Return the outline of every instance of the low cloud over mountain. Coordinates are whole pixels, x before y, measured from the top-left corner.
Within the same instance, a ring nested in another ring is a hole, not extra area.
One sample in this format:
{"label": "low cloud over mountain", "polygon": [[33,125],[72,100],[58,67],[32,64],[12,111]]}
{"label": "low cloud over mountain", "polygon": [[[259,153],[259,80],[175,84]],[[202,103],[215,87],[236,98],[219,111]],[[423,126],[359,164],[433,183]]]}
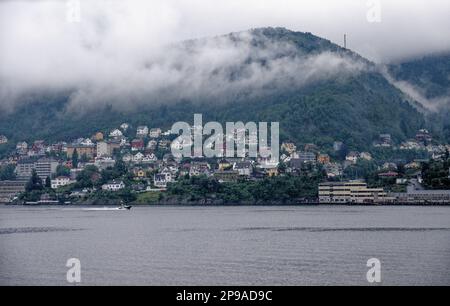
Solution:
{"label": "low cloud over mountain", "polygon": [[[432,50],[444,49],[449,41],[441,38],[450,27],[442,27],[441,31],[434,30],[447,22],[440,16],[449,3],[436,0],[432,11],[421,10],[421,15],[433,14],[433,26],[425,27],[422,23],[413,40],[427,28],[432,35],[424,36],[425,43],[418,49],[410,48],[410,35],[403,30],[404,21],[408,20],[408,33],[412,32],[421,19],[416,1],[401,4],[381,1],[383,17],[381,24],[369,24],[366,18],[368,8],[365,1],[353,1],[353,5],[331,1],[317,5],[312,1],[228,1],[222,4],[203,0],[177,1],[173,0],[131,1],[85,1],[80,2],[80,22],[72,22],[68,15],[74,8],[65,1],[4,1],[0,3],[0,105],[5,110],[26,94],[42,91],[71,92],[72,108],[83,108],[105,103],[126,106],[142,103],[163,103],[183,99],[209,99],[217,101],[237,94],[263,92],[275,86],[302,86],[318,80],[335,77],[337,73],[354,74],[365,68],[365,62],[345,53],[336,53],[326,49],[312,54],[289,42],[279,42],[254,32],[242,32],[238,34],[186,43],[179,43],[189,38],[221,34],[243,29],[269,25],[279,25],[314,33],[340,41],[344,32],[348,33],[350,47],[374,59],[389,59],[398,57],[403,49],[405,56],[424,51],[419,49],[425,45]],[[401,39],[405,48],[396,47]],[[396,31],[392,31],[392,24],[396,24]],[[327,16],[325,23],[320,16]]]}

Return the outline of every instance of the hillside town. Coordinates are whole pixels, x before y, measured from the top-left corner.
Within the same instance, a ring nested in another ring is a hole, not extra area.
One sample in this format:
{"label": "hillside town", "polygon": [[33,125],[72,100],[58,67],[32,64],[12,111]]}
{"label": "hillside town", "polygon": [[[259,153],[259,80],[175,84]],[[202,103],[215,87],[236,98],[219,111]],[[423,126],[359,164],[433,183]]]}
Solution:
{"label": "hillside town", "polygon": [[[450,162],[449,157],[450,145],[437,143],[426,129],[418,131],[415,138],[396,144],[390,134],[381,134],[373,143],[371,151],[364,152],[350,151],[343,141],[335,141],[331,150],[324,151],[315,144],[301,145],[284,141],[280,147],[281,157],[278,162],[265,158],[177,158],[170,153],[172,148],[193,145],[189,142],[180,142],[170,131],[144,126],[133,127],[126,122],[118,127],[105,133],[100,131],[89,137],[51,143],[41,140],[17,143],[14,152],[0,161],[0,202],[23,204],[107,204],[111,201],[130,202],[144,204],[159,203],[167,192],[172,192],[177,183],[190,184],[189,179],[201,177],[219,184],[242,184],[280,178],[291,179],[301,176],[314,191],[304,195],[300,189],[286,199],[295,198],[295,203],[346,204],[450,204]],[[428,177],[430,170],[438,165],[439,177]],[[0,134],[0,145],[8,143],[8,138]],[[318,179],[308,181],[312,176]],[[383,152],[391,153],[383,156]]]}

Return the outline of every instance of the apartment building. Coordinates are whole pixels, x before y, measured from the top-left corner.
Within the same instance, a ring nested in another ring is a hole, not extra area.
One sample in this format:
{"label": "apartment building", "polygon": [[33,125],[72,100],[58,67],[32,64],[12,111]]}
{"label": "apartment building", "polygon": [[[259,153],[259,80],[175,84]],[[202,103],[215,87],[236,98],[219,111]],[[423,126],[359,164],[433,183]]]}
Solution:
{"label": "apartment building", "polygon": [[426,190],[422,188],[418,189],[418,183],[413,181],[413,184],[409,185],[406,193],[395,193],[391,195],[396,197],[398,203],[424,204],[446,204],[450,203],[450,190]]}
{"label": "apartment building", "polygon": [[38,160],[34,163],[34,168],[38,176],[43,180],[44,180],[48,177],[50,177],[54,174],[56,174],[57,167],[59,163],[56,161],[52,159],[46,158],[42,158]]}
{"label": "apartment building", "polygon": [[21,193],[25,191],[25,187],[26,181],[20,180],[16,180],[14,181],[0,181],[0,203],[6,203],[11,202],[12,199]]}
{"label": "apartment building", "polygon": [[356,181],[350,181],[348,182],[333,182],[323,183],[319,185],[319,202],[322,203],[336,204],[340,203],[345,204],[349,204],[382,203],[391,201],[386,192],[381,188],[368,188],[366,182]]}

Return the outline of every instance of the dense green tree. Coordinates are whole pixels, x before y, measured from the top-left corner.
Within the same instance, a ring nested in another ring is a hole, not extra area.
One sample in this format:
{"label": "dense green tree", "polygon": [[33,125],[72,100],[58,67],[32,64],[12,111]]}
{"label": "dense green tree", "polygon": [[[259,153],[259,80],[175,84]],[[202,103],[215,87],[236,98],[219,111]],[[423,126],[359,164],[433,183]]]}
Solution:
{"label": "dense green tree", "polygon": [[219,183],[216,179],[203,176],[193,177],[188,179],[184,178],[168,186],[167,196],[191,201],[214,200],[220,200],[226,203],[265,203],[269,202],[286,203],[290,203],[296,199],[311,198],[317,197],[318,191],[318,184],[323,178],[321,171],[314,173],[304,174],[300,176],[290,176],[290,175],[268,178],[258,181],[243,181],[224,183]]}
{"label": "dense green tree", "polygon": [[87,155],[86,154],[82,154],[80,161],[85,163],[89,161],[89,159]]}
{"label": "dense green tree", "polygon": [[16,177],[15,170],[15,166],[11,164],[7,164],[9,165],[1,166],[0,167],[0,181],[7,180],[14,180]]}
{"label": "dense green tree", "polygon": [[425,186],[429,188],[436,189],[450,189],[450,179],[449,166],[448,162],[443,160],[444,161],[433,161],[424,165],[422,169],[422,174]]}
{"label": "dense green tree", "polygon": [[80,172],[76,179],[78,181],[75,185],[76,188],[91,188],[95,186],[100,176],[98,172],[98,168],[94,166],[90,165],[91,166],[87,166],[84,170]]}
{"label": "dense green tree", "polygon": [[117,192],[118,197],[120,198],[123,203],[123,204],[127,204],[136,201],[137,197],[135,193],[134,193],[128,188],[126,188]]}
{"label": "dense green tree", "polygon": [[124,161],[120,158],[118,160],[117,158],[115,165],[114,164],[114,169],[118,174],[119,176],[124,175],[126,174],[128,170]]}
{"label": "dense green tree", "polygon": [[51,188],[51,181],[50,177],[46,177],[45,184],[45,188]]}
{"label": "dense green tree", "polygon": [[56,176],[67,176],[65,177],[70,176],[70,169],[67,167],[63,165],[58,165],[56,171]]}
{"label": "dense green tree", "polygon": [[77,168],[79,163],[79,158],[78,154],[77,149],[75,149],[72,155],[72,164],[73,168]]}
{"label": "dense green tree", "polygon": [[34,169],[30,178],[25,187],[26,192],[41,191],[44,189],[43,182],[42,184],[42,179],[38,176],[36,171]]}

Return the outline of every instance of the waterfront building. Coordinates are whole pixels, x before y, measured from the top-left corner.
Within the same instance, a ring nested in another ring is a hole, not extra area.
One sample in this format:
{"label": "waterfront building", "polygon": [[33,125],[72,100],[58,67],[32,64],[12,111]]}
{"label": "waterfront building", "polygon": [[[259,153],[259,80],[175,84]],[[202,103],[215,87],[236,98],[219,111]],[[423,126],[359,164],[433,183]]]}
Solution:
{"label": "waterfront building", "polygon": [[361,181],[351,181],[347,182],[330,182],[319,184],[319,203],[338,204],[357,204],[380,203],[388,202],[393,199],[388,198],[387,193],[381,188],[368,188],[366,183]]}
{"label": "waterfront building", "polygon": [[396,197],[398,203],[409,204],[450,204],[450,190],[425,190],[421,188],[417,188],[417,183],[416,185],[414,182],[407,187],[407,193],[394,193],[390,196]]}
{"label": "waterfront building", "polygon": [[26,180],[15,180],[13,181],[0,181],[0,203],[8,203],[10,202],[17,196],[21,193],[25,191]]}

